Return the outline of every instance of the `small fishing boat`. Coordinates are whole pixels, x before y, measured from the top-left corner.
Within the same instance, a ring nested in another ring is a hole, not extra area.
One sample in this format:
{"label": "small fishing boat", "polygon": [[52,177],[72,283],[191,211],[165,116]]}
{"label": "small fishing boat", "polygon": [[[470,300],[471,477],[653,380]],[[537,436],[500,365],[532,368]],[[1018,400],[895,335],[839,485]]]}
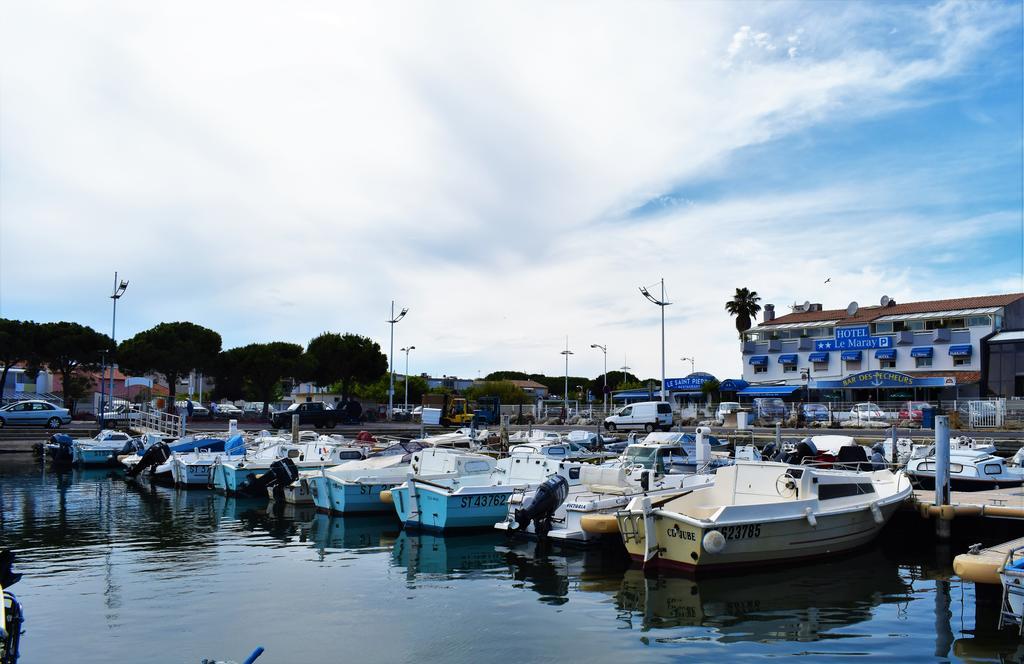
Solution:
{"label": "small fishing boat", "polygon": [[450,448],[428,447],[416,450],[407,456],[393,455],[344,464],[309,475],[308,480],[313,500],[319,511],[343,514],[361,512],[391,511],[393,498],[389,491],[414,475],[429,480],[440,480],[444,478],[458,478],[492,472],[496,463],[492,457]]}
{"label": "small fishing boat", "polygon": [[871,541],[911,492],[911,484],[900,472],[827,469],[773,462],[740,462],[718,469],[712,485],[666,497],[638,496],[616,515],[621,536],[630,557],[646,566],[695,572],[786,562],[848,551]]}
{"label": "small fishing boat", "polygon": [[[1006,459],[994,455],[986,451],[971,449],[950,449],[950,481],[952,490],[961,491],[975,491],[999,488],[1018,487],[1024,485],[1024,468],[1009,465]],[[936,458],[933,454],[929,456],[910,460],[905,471],[915,484],[925,489],[935,489],[935,480]]]}
{"label": "small fishing boat", "polygon": [[[219,451],[203,448],[181,453],[173,451],[165,463],[174,485],[186,487],[209,487],[211,480],[210,472],[220,459],[230,459],[243,456],[247,450],[243,436],[238,433],[223,442],[223,449]],[[160,473],[162,466],[156,467],[156,473]]]}
{"label": "small fishing boat", "polygon": [[999,623],[1000,630],[1004,625],[1017,624],[1019,634],[1024,634],[1024,546],[1018,545],[1010,548],[998,569],[998,574],[1002,589],[1002,600]]}
{"label": "small fishing boat", "polygon": [[120,431],[104,429],[91,439],[73,439],[66,434],[60,433],[54,434],[44,446],[44,452],[54,464],[97,465],[114,465],[118,454],[132,453],[142,445],[127,433]]}
{"label": "small fishing boat", "polygon": [[365,448],[347,442],[343,443],[333,439],[294,443],[271,438],[266,444],[256,450],[247,452],[240,458],[221,458],[214,461],[210,474],[214,489],[230,494],[237,493],[255,493],[261,496],[266,487],[254,482],[255,478],[268,472],[277,460],[288,459],[298,471],[326,466],[334,466],[347,461],[365,458]]}
{"label": "small fishing boat", "polygon": [[389,492],[400,519],[407,527],[440,530],[460,528],[490,528],[506,517],[509,498],[516,489],[535,489],[556,473],[564,479],[566,486],[578,485],[581,469],[581,463],[565,460],[570,451],[566,444],[547,445],[536,442],[512,446],[509,457],[498,460],[490,472],[443,479],[429,479],[415,476]]}

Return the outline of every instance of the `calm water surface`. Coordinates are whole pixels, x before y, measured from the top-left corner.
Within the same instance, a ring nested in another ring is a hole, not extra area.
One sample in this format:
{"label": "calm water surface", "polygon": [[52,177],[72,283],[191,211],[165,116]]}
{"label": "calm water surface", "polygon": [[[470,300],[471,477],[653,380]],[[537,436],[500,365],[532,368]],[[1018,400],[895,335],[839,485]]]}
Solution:
{"label": "calm water surface", "polygon": [[179,491],[145,482],[125,482],[120,473],[100,470],[52,472],[29,458],[0,457],[0,544],[16,549],[23,580],[14,588],[27,609],[23,664],[58,662],[199,662],[203,657],[241,660],[258,644],[268,649],[258,664],[281,662],[645,662],[802,656],[809,662],[868,656],[905,660],[1018,661],[1023,651],[1015,634],[995,632],[996,616],[976,608],[973,585],[952,579],[948,551],[913,551],[895,532],[871,550],[825,563],[698,581],[676,577],[647,577],[627,565],[617,550],[567,554],[538,552],[532,544],[512,544],[492,533],[450,536],[412,535],[402,532],[393,516],[332,518],[291,507],[276,511],[264,501],[231,499],[205,491]]}

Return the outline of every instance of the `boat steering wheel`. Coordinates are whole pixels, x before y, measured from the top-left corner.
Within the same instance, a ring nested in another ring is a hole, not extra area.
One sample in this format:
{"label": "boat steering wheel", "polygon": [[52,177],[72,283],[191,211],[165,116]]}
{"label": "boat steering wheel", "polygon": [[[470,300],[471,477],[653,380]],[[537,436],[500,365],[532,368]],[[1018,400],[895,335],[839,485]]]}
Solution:
{"label": "boat steering wheel", "polygon": [[788,498],[794,498],[797,494],[797,486],[793,478],[787,474],[781,474],[776,481],[776,491],[781,497]]}

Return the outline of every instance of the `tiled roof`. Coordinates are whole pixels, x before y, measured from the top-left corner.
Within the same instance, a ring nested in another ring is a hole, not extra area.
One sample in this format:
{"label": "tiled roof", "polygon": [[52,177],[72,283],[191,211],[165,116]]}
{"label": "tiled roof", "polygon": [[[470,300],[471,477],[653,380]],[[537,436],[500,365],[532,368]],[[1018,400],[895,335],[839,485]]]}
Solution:
{"label": "tiled roof", "polygon": [[883,316],[902,315],[997,306],[1006,306],[1024,298],[1024,293],[1014,293],[1001,295],[983,296],[905,303],[885,307],[877,306],[861,307],[855,316],[847,317],[845,309],[841,309],[805,312],[795,312],[778,317],[771,321],[759,323],[761,327],[790,323],[805,323],[819,321],[838,321],[844,324],[862,324]]}

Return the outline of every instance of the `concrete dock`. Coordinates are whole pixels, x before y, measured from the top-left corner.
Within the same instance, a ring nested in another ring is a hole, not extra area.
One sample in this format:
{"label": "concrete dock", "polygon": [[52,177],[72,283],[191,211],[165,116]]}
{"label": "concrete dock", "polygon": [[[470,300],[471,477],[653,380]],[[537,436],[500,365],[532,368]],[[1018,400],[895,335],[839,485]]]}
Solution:
{"label": "concrete dock", "polygon": [[1024,522],[1024,487],[1017,487],[968,492],[962,491],[952,491],[950,504],[941,508],[935,505],[935,490],[914,490],[914,501],[912,507],[917,510],[925,517],[944,517],[948,519],[963,517],[983,517],[1020,520]]}

